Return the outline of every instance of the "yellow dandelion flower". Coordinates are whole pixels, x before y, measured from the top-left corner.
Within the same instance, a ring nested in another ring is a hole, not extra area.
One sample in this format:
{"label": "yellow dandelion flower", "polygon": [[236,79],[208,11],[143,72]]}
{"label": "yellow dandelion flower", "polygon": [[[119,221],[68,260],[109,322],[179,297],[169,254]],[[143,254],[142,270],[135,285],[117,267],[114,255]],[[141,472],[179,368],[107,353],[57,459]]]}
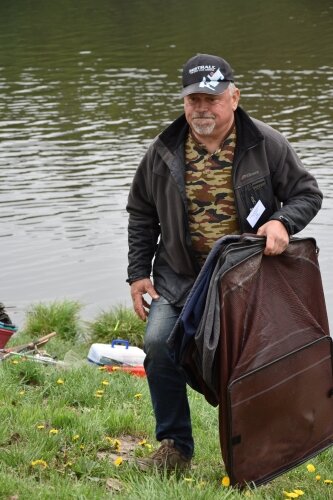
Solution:
{"label": "yellow dandelion flower", "polygon": [[100,371],[106,371],[106,366],[101,366],[97,369]]}
{"label": "yellow dandelion flower", "polygon": [[119,371],[120,369],[121,368],[117,366],[113,366],[112,369],[112,371]]}
{"label": "yellow dandelion flower", "polygon": [[151,444],[147,443],[144,445],[148,450],[152,450],[153,446]]}
{"label": "yellow dandelion flower", "polygon": [[85,449],[85,445],[81,444],[80,447],[81,450],[84,450]]}
{"label": "yellow dandelion flower", "polygon": [[104,396],[102,394],[96,393],[95,392],[95,397],[97,398],[101,398]]}
{"label": "yellow dandelion flower", "polygon": [[32,461],[31,464],[32,467],[36,467],[39,466],[44,468],[44,469],[48,467],[48,466],[47,462],[41,459],[39,459]]}
{"label": "yellow dandelion flower", "polygon": [[45,425],[44,424],[40,424],[35,427],[40,430],[45,429]]}
{"label": "yellow dandelion flower", "polygon": [[15,359],[10,362],[13,364],[17,364],[20,362],[16,359]]}
{"label": "yellow dandelion flower", "polygon": [[117,439],[113,438],[109,436],[105,436],[105,440],[109,442],[112,446],[118,446],[119,448],[120,444],[120,441]]}
{"label": "yellow dandelion flower", "polygon": [[104,394],[104,390],[98,389],[100,390],[96,390],[96,394]]}
{"label": "yellow dandelion flower", "polygon": [[111,446],[115,448],[115,450],[119,451],[120,449],[121,442],[117,439],[112,438],[106,435],[105,440],[108,441]]}
{"label": "yellow dandelion flower", "polygon": [[301,496],[305,494],[303,490],[299,489],[295,489],[292,491],[296,493],[300,496]]}
{"label": "yellow dandelion flower", "polygon": [[142,394],[140,393],[138,393],[134,395],[134,398],[137,399],[141,399],[142,398]]}
{"label": "yellow dandelion flower", "polygon": [[146,439],[142,439],[138,444],[141,446],[145,446],[147,443]]}
{"label": "yellow dandelion flower", "polygon": [[54,428],[52,428],[51,430],[50,428],[49,434],[55,435],[59,433],[59,430]]}
{"label": "yellow dandelion flower", "polygon": [[323,483],[328,484],[332,484],[333,482],[333,480],[327,479],[323,481],[325,482]]}
{"label": "yellow dandelion flower", "polygon": [[111,383],[110,382],[106,380],[103,380],[101,383],[102,385],[107,386]]}
{"label": "yellow dandelion flower", "polygon": [[316,469],[314,465],[312,464],[308,464],[306,467],[309,473],[310,472],[315,472]]}
{"label": "yellow dandelion flower", "polygon": [[77,441],[80,437],[80,435],[78,434],[76,434],[72,437],[72,441]]}
{"label": "yellow dandelion flower", "polygon": [[230,478],[228,476],[224,476],[221,481],[222,486],[227,487],[231,486],[230,485]]}
{"label": "yellow dandelion flower", "polygon": [[60,378],[55,382],[60,385],[64,384],[64,380]]}
{"label": "yellow dandelion flower", "polygon": [[318,482],[319,481],[321,480],[321,475],[316,475],[315,478]]}
{"label": "yellow dandelion flower", "polygon": [[114,459],[114,462],[113,462],[115,466],[119,467],[123,462],[123,458],[122,457],[118,457],[115,461]]}
{"label": "yellow dandelion flower", "polygon": [[296,498],[300,495],[296,494],[298,493],[292,492],[283,491],[284,495],[288,498]]}
{"label": "yellow dandelion flower", "polygon": [[25,393],[24,389],[23,391],[22,389],[19,393],[19,395],[24,395]]}

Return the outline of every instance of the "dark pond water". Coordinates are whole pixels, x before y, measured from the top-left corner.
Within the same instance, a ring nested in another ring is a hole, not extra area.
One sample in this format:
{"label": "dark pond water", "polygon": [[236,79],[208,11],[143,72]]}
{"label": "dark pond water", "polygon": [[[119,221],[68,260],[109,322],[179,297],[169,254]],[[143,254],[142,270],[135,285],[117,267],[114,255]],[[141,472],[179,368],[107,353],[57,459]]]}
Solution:
{"label": "dark pond water", "polygon": [[309,170],[315,174],[325,195],[324,208],[303,233],[315,237],[321,250],[320,261],[330,320],[333,316],[332,216],[333,210],[333,181],[331,171],[333,161],[332,100],[333,67],[332,63],[333,35],[332,26],[333,6],[330,0],[283,0],[276,2],[272,0],[193,1],[83,0],[0,0],[0,209],[1,301],[5,302],[15,322],[21,325],[27,308],[34,303],[66,298],[78,300],[84,305],[82,316],[87,320],[117,304],[130,305],[129,290],[126,283],[127,247],[125,205],[130,182],[139,161],[151,139],[183,109],[178,97],[181,67],[185,60],[197,52],[219,53],[232,63],[242,95],[242,105],[253,115],[276,127],[288,137]]}

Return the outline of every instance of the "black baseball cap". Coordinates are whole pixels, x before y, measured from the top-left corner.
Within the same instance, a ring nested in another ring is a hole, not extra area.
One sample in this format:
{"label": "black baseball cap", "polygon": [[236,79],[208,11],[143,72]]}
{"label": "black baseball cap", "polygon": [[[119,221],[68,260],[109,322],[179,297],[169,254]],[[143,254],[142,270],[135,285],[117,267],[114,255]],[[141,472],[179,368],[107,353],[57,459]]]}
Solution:
{"label": "black baseball cap", "polygon": [[222,58],[214,55],[204,54],[197,54],[186,62],[183,68],[182,80],[183,84],[183,89],[180,95],[182,97],[194,93],[220,94],[224,92],[230,83],[234,81],[234,78],[232,69],[228,62]]}

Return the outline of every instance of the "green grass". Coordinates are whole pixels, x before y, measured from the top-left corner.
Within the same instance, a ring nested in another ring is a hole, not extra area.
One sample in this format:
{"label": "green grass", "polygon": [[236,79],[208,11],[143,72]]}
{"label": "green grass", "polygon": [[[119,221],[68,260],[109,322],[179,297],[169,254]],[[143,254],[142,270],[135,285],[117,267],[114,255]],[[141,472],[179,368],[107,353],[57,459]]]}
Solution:
{"label": "green grass", "polygon": [[[154,473],[140,473],[133,462],[134,457],[147,454],[158,446],[154,438],[154,421],[146,379],[119,372],[106,372],[84,361],[92,340],[83,342],[82,338],[94,337],[104,321],[109,328],[104,340],[109,341],[114,338],[114,327],[119,318],[118,312],[103,313],[102,321],[98,318],[98,330],[80,323],[77,308],[65,302],[32,308],[35,326],[31,328],[31,315],[27,320],[28,329],[21,332],[10,344],[21,343],[54,330],[60,333],[45,346],[46,351],[61,358],[75,359],[77,363],[68,363],[62,368],[19,358],[10,358],[0,363],[0,498],[39,499],[107,499],[111,497],[131,500],[208,499],[279,499],[286,498],[283,492],[299,488],[305,492],[304,498],[328,500],[333,498],[333,484],[324,484],[324,479],[333,479],[332,463],[333,457],[331,448],[310,461],[316,468],[315,472],[309,473],[305,463],[264,486],[242,492],[221,486],[221,479],[225,474],[219,446],[217,409],[209,406],[202,396],[191,390],[189,394],[196,450],[192,470],[184,475],[166,475]],[[123,463],[117,467],[114,462],[117,457],[123,457]],[[130,321],[131,312],[127,310],[123,317]],[[53,316],[48,320],[46,311],[50,309]],[[126,331],[121,330],[121,336],[126,338]],[[134,332],[142,337],[142,329]],[[129,336],[133,339],[134,327]],[[72,329],[66,329],[67,321]],[[81,332],[79,343],[77,332]],[[316,481],[317,473],[322,477]]]}
{"label": "green grass", "polygon": [[106,343],[111,339],[118,338],[129,340],[132,345],[142,347],[145,325],[145,323],[141,320],[130,310],[124,307],[120,306],[112,309],[111,311],[103,312],[92,322],[89,325],[92,341]]}
{"label": "green grass", "polygon": [[56,330],[59,337],[64,340],[75,340],[81,332],[81,327],[79,321],[79,314],[82,306],[78,303],[73,301],[56,301],[49,304],[38,303],[31,307],[27,313],[26,323],[24,329],[26,334],[33,338],[37,334],[40,336],[45,335],[55,330]]}

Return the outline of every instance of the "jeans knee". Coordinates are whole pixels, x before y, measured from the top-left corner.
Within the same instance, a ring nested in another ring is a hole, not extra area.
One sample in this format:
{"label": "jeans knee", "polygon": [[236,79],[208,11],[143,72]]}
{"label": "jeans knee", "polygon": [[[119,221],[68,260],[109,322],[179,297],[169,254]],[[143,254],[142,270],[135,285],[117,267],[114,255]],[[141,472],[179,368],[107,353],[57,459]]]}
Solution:
{"label": "jeans knee", "polygon": [[144,348],[146,355],[146,362],[149,363],[151,361],[157,362],[162,365],[171,363],[174,358],[173,353],[170,349],[167,342],[169,337],[180,314],[180,309],[173,306],[164,298],[160,296],[160,299],[152,302],[148,318],[144,342]]}
{"label": "jeans knee", "polygon": [[155,359],[158,358],[163,358],[169,355],[169,350],[165,339],[161,338],[157,335],[146,335],[144,342],[144,350],[147,357],[151,357]]}

